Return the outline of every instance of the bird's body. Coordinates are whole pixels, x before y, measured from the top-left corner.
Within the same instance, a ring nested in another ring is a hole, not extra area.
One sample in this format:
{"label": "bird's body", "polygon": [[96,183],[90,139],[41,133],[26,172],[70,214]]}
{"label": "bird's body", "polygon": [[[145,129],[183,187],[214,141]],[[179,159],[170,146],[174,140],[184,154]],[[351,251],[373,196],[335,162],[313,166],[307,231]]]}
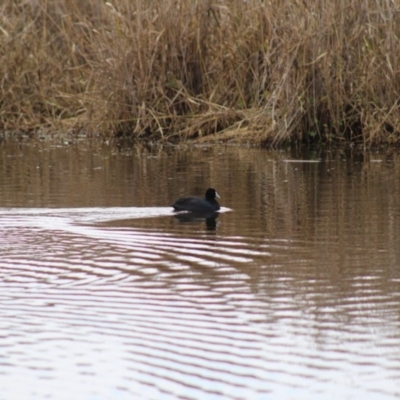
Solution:
{"label": "bird's body", "polygon": [[213,212],[219,210],[220,206],[216,199],[217,198],[221,198],[215,190],[216,189],[208,188],[205,194],[205,198],[195,197],[178,198],[172,205],[175,211],[187,211],[201,213]]}

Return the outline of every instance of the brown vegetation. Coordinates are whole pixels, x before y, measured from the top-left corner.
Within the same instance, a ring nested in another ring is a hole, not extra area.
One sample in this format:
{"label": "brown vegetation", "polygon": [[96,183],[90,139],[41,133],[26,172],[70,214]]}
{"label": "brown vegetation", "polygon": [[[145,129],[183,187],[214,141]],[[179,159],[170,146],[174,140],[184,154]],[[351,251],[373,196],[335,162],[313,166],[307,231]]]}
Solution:
{"label": "brown vegetation", "polygon": [[0,6],[0,129],[7,131],[21,130],[65,130],[112,134],[124,134],[139,138],[154,138],[166,140],[193,138],[233,139],[275,143],[291,140],[361,141],[365,144],[399,141],[400,135],[400,6],[395,1],[343,0],[116,0],[108,2],[97,0],[4,0]]}

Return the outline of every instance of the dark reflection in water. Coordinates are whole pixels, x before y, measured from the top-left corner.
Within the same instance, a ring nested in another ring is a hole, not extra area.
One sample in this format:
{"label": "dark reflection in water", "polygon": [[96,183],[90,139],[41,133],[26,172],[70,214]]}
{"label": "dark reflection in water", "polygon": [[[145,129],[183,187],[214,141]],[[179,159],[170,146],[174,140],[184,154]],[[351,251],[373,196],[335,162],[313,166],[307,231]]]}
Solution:
{"label": "dark reflection in water", "polygon": [[[361,157],[345,152],[299,155],[278,151],[222,147],[151,150],[94,143],[65,146],[60,142],[21,144],[2,142],[0,146],[0,319],[1,323],[0,398],[10,399],[74,398],[165,399],[187,398],[227,399],[350,398],[399,398],[400,371],[400,296],[399,239],[400,213],[400,158],[398,154],[365,153]],[[208,186],[218,187],[222,206],[232,211],[209,215],[175,214],[170,206],[174,199],[192,194],[202,196]],[[23,375],[24,385],[14,385]]]}
{"label": "dark reflection in water", "polygon": [[178,213],[173,216],[182,223],[200,223],[205,222],[205,226],[206,226],[208,230],[215,230],[217,226],[217,219],[219,215],[219,212],[190,212],[186,213]]}

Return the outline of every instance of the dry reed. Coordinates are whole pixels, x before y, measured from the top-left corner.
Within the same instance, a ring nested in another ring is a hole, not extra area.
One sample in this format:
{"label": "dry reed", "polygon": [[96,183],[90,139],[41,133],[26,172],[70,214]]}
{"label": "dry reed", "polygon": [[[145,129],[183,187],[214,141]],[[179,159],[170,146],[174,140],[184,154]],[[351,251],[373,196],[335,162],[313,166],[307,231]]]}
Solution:
{"label": "dry reed", "polygon": [[116,0],[108,2],[93,0],[4,0],[0,6],[0,129],[7,131],[23,130],[30,131],[62,131],[127,135],[135,137],[168,140],[193,138],[226,140],[231,139],[277,144],[286,141],[309,140],[336,142],[359,141],[367,145],[378,143],[397,142],[400,137],[400,65],[400,6],[392,0],[373,1],[369,0],[278,0]]}

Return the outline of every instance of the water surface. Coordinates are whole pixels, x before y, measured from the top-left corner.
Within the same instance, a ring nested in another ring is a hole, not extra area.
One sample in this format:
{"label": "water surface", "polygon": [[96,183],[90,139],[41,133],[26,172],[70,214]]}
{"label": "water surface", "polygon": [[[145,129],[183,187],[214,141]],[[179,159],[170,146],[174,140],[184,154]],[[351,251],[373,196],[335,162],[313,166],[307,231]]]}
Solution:
{"label": "water surface", "polygon": [[[356,399],[394,399],[400,397],[400,288],[399,251],[400,161],[398,154],[369,153],[358,155],[342,152],[296,156],[287,152],[227,147],[154,150],[113,146],[95,142],[74,144],[1,142],[0,147],[0,399],[268,399]],[[218,189],[224,208],[215,220],[178,218],[169,206],[177,197],[202,194],[209,185]]]}

